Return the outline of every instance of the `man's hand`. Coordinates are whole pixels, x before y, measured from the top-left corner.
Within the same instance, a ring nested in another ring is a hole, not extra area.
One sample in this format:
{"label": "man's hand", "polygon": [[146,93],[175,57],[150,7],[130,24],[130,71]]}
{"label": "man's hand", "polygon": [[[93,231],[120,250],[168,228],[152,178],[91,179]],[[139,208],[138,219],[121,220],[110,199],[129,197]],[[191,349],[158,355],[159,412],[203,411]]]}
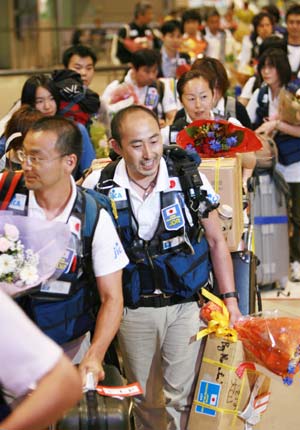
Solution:
{"label": "man's hand", "polygon": [[238,307],[237,299],[235,298],[227,298],[229,299],[224,299],[224,302],[229,312],[230,318],[230,325],[233,326],[236,321],[240,318],[242,317],[242,315]]}
{"label": "man's hand", "polygon": [[86,384],[86,378],[88,373],[92,373],[95,385],[96,387],[98,383],[98,382],[104,380],[105,374],[101,361],[95,357],[94,357],[88,352],[80,364],[79,369],[82,381],[82,385],[85,386]]}

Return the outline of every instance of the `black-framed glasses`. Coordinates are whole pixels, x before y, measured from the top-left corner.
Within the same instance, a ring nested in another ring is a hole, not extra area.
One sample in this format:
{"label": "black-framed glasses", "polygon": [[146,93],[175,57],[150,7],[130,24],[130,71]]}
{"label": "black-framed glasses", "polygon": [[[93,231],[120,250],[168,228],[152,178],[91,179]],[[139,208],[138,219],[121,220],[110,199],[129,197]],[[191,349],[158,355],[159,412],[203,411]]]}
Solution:
{"label": "black-framed glasses", "polygon": [[56,157],[50,159],[41,157],[34,155],[27,154],[22,150],[17,150],[16,153],[18,158],[21,164],[22,163],[27,162],[29,166],[37,166],[42,164],[45,163],[54,161],[60,158],[62,158],[69,154],[62,154]]}

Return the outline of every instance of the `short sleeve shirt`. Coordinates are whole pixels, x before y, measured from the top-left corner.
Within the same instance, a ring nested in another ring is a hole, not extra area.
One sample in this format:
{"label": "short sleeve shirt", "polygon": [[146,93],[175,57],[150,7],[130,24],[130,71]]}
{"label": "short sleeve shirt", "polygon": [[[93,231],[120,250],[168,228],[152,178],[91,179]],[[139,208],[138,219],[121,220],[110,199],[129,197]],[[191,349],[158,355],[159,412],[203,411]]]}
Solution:
{"label": "short sleeve shirt", "polygon": [[[101,210],[98,222],[96,227],[92,245],[92,258],[94,273],[96,277],[103,276],[120,270],[128,264],[128,259],[122,246],[115,228],[109,215],[105,210]],[[54,221],[66,223],[68,219],[76,199],[77,192],[75,182],[71,176],[72,186],[72,195],[67,205],[61,214],[54,219]],[[41,219],[46,219],[46,216],[43,210],[38,204],[35,198],[33,191],[29,191],[29,201],[28,216],[37,217]]]}
{"label": "short sleeve shirt", "polygon": [[20,308],[4,293],[0,289],[0,324],[2,328],[0,332],[0,383],[3,387],[14,395],[18,397],[26,393],[29,389],[34,387],[37,382],[56,365],[62,355],[62,351],[60,347],[49,338],[43,334],[26,316]]}

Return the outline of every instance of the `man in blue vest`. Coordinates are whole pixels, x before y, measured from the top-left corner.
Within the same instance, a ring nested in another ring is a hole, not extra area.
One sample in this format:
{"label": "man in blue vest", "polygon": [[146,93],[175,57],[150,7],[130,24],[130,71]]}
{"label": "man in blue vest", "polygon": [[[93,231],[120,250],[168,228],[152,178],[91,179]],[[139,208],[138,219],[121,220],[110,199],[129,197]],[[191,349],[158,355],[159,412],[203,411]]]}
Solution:
{"label": "man in blue vest", "polygon": [[[71,174],[77,165],[82,150],[81,135],[76,124],[62,117],[44,117],[33,125],[26,134],[22,150],[18,151],[18,156],[24,172],[24,184],[18,185],[7,208],[15,213],[35,218],[67,223],[70,228],[72,238],[60,266],[61,273],[58,280],[48,281],[42,285],[40,292],[26,298],[22,305],[29,315],[42,330],[63,347],[64,350],[74,363],[79,363],[83,381],[87,372],[92,372],[95,382],[104,378],[102,363],[106,351],[118,329],[123,307],[121,283],[122,270],[128,261],[110,216],[106,210],[98,206],[94,224],[91,228],[92,233],[88,236],[86,227],[89,214],[85,210],[91,197],[77,187]],[[93,332],[91,345],[86,337],[89,331]]]}
{"label": "man in blue vest", "polygon": [[[138,379],[145,393],[135,400],[135,413],[136,429],[185,430],[191,405],[193,390],[199,368],[199,343],[192,340],[200,327],[199,306],[199,290],[207,283],[209,268],[208,253],[211,258],[221,293],[229,310],[232,323],[240,316],[234,284],[231,258],[219,224],[215,209],[218,198],[205,177],[200,175],[202,182],[201,193],[203,197],[193,213],[184,195],[181,183],[163,149],[158,120],[154,113],[142,106],[131,106],[118,112],[112,122],[112,147],[122,158],[104,168],[101,172],[94,170],[83,185],[106,193],[115,200],[118,210],[119,234],[130,261],[123,272],[123,290],[125,308],[119,331],[120,346],[123,356],[126,375],[130,382]],[[179,158],[186,153],[177,148]],[[190,200],[194,198],[194,192],[190,193]]]}

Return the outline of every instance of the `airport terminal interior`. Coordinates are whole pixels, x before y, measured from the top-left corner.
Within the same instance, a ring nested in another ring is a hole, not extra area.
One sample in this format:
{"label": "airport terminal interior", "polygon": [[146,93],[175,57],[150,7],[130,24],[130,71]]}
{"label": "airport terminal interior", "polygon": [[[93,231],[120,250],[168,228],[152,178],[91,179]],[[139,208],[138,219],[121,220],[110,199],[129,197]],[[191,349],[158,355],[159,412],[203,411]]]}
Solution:
{"label": "airport terminal interior", "polygon": [[[0,119],[5,116],[20,95],[23,84],[28,77],[37,72],[49,73],[55,69],[62,68],[62,52],[71,45],[75,32],[79,30],[87,37],[80,43],[87,43],[97,53],[96,73],[90,88],[101,95],[108,84],[115,79],[122,79],[128,65],[121,64],[116,57],[113,45],[120,26],[131,21],[135,0],[1,0],[0,27]],[[266,412],[262,424],[253,427],[258,430],[280,430],[284,428],[295,430],[299,428],[298,406],[300,393],[300,378],[298,372],[292,386],[284,386],[279,377],[273,378],[271,389],[272,394],[269,407]],[[203,12],[211,7],[217,7],[223,16],[233,2],[226,0],[152,0],[154,15],[153,26],[158,28],[172,11],[180,16],[180,12],[187,8],[197,8]],[[263,311],[277,309],[287,315],[300,316],[300,282],[288,282],[285,290],[261,288],[262,304]],[[231,83],[230,91],[234,95],[237,87],[241,88],[244,82],[243,77],[237,73],[237,58],[227,65]],[[249,7],[254,14],[259,12],[260,8],[269,3],[265,0],[249,2]],[[287,6],[290,2],[280,0],[268,2],[276,5],[281,11],[282,21]],[[246,1],[234,1],[235,11],[244,9]]]}

